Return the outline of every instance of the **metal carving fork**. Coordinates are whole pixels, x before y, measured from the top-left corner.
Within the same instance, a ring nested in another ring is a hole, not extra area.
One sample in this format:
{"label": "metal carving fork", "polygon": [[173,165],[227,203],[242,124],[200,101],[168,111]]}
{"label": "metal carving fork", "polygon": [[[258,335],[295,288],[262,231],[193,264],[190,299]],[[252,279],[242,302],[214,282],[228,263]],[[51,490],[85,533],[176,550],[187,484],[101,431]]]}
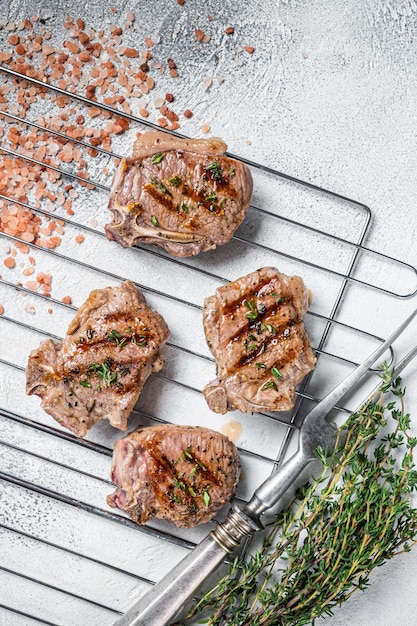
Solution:
{"label": "metal carving fork", "polygon": [[[307,414],[298,432],[298,449],[282,466],[279,470],[264,482],[255,492],[251,500],[245,505],[234,504],[224,522],[217,525],[216,529],[208,535],[175,567],[120,618],[115,622],[114,626],[166,626],[172,623],[177,615],[181,612],[187,602],[206,579],[222,562],[226,555],[238,547],[242,539],[263,528],[259,517],[277,502],[311,461],[317,458],[315,452],[319,446],[326,448],[331,455],[336,442],[337,427],[326,418],[335,405],[365,374],[406,328],[417,313],[417,308],[372,354],[326,396]],[[395,369],[397,373],[407,365],[417,353],[417,345]]]}

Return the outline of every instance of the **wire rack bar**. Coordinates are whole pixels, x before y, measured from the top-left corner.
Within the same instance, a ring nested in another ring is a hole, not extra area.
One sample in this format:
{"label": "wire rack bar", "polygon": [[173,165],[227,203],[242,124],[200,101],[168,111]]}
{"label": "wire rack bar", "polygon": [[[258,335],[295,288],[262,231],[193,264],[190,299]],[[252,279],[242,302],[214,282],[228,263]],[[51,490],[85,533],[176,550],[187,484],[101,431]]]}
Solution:
{"label": "wire rack bar", "polygon": [[[400,264],[414,272],[417,278],[417,268],[384,254],[367,248],[363,245],[371,220],[371,211],[365,204],[338,193],[286,174],[267,166],[228,152],[228,156],[238,160],[253,168],[294,183],[353,205],[365,213],[366,218],[359,241],[355,243],[334,235],[327,235],[336,241],[354,246],[358,251],[369,252],[379,257]],[[15,79],[26,81],[48,90],[78,101],[88,106],[97,107],[110,114],[119,116],[146,127],[181,138],[189,138],[183,134],[161,127],[146,119],[119,110],[106,104],[60,88],[56,86],[25,75],[0,64],[0,72]],[[32,125],[44,132],[50,132],[68,141],[82,145],[87,148],[96,150],[113,158],[120,159],[122,155],[89,144],[83,141],[53,130],[36,123],[20,118],[7,112],[0,112],[0,114],[25,124]],[[66,170],[52,166],[15,151],[1,148],[9,154],[28,160],[43,167],[47,167],[64,175],[106,191],[110,190],[109,186],[74,174]],[[267,215],[323,235],[325,232],[280,216],[261,208],[253,206],[255,210]],[[349,280],[373,288],[372,284],[351,277],[350,267],[345,275],[337,272],[333,275],[340,277],[349,277]],[[410,297],[417,293],[417,286],[412,293],[404,295],[378,288],[385,293],[399,297]],[[273,252],[275,251],[263,246],[235,236],[241,242]],[[310,265],[329,272],[328,268],[312,265]],[[357,257],[351,260],[352,267],[356,264]],[[299,259],[290,255],[286,258]]]}
{"label": "wire rack bar", "polygon": [[137,574],[127,571],[126,570],[93,557],[67,547],[48,540],[20,530],[18,530],[6,524],[0,523],[0,528],[22,537],[36,541],[38,541],[46,546],[56,549],[71,555],[85,559],[91,562],[107,568],[114,572],[118,572],[139,581],[152,584],[152,581]]}
{"label": "wire rack bar", "polygon": [[28,581],[33,582],[54,591],[59,591],[60,593],[64,593],[70,597],[86,602],[92,605],[112,612],[116,614],[121,614],[121,612],[101,603],[95,601],[82,596],[78,594],[72,592],[68,590],[64,590],[59,587],[46,582],[40,581],[32,577],[0,565],[0,570],[6,572],[10,574],[16,575]]}
{"label": "wire rack bar", "polygon": [[[409,298],[417,293],[417,268],[405,262],[396,259],[384,253],[372,250],[363,245],[371,221],[367,219],[363,226],[359,242],[356,243],[310,226],[273,213],[251,204],[252,209],[267,216],[287,224],[296,226],[311,233],[323,235],[333,241],[342,243],[352,248],[354,256],[350,262],[346,272],[340,272],[325,266],[298,257],[280,250],[276,250],[258,242],[247,239],[236,234],[232,235],[233,240],[258,250],[270,253],[289,260],[300,262],[310,268],[325,272],[336,278],[343,279],[347,282],[341,289],[340,296],[341,300],[348,283],[355,284],[363,287],[370,288],[388,295],[400,298]],[[389,261],[409,270],[415,274],[416,285],[413,291],[405,295],[353,276],[352,272],[361,252],[375,256],[382,260]],[[83,177],[79,175],[36,159],[20,152],[0,146],[0,152],[17,157],[41,167],[45,167],[79,182],[79,183],[110,192],[110,187],[98,181]],[[22,206],[38,214],[61,220],[69,224],[106,238],[106,234],[99,230],[69,219],[65,216],[57,215],[0,193],[0,198],[8,202]],[[228,282],[226,278],[216,275],[201,268],[197,268],[182,260],[175,257],[172,262],[183,266],[223,282]],[[166,254],[137,244],[135,247],[143,249],[161,258],[167,258]],[[67,141],[74,141],[69,136]]]}
{"label": "wire rack bar", "polygon": [[[69,497],[62,493],[36,484],[32,482],[16,476],[7,472],[0,471],[0,479],[16,486],[29,490],[60,502],[77,508],[81,508],[85,511],[136,530],[138,530],[138,525],[130,519],[82,501]],[[147,534],[155,538],[160,539],[184,548],[190,549],[194,547],[195,543],[186,540],[153,528],[149,526],[144,526],[139,529],[142,533]]]}
{"label": "wire rack bar", "polygon": [[[360,212],[364,219],[355,242],[252,205],[251,209],[262,217],[276,219],[277,223],[300,229],[309,234],[323,236],[329,241],[348,246],[351,252],[346,271],[342,272],[270,247],[236,234],[232,237],[238,243],[256,250],[297,262],[341,281],[329,314],[325,316],[311,310],[308,314],[325,326],[315,349],[319,358],[327,357],[349,366],[357,364],[353,361],[325,350],[331,328],[341,328],[376,341],[383,341],[380,337],[336,320],[349,286],[354,285],[373,289],[384,295],[400,298],[412,297],[417,291],[417,285],[405,295],[355,277],[355,270],[361,255],[369,254],[408,270],[417,278],[417,269],[408,264],[366,247],[365,242],[371,222],[371,210],[362,203],[252,161],[227,152],[229,157],[239,160],[254,169],[312,190],[335,200],[346,202]],[[154,528],[150,525],[140,527],[130,519],[37,483],[29,481],[13,472],[0,469],[0,480],[17,488],[27,490],[101,518],[182,548],[191,549],[195,546],[194,542]],[[1,65],[0,72],[10,79],[27,82],[49,92],[59,94],[87,106],[94,106],[114,116],[121,117],[150,129],[165,132],[177,137],[186,138],[183,134],[162,128],[147,120],[23,74]],[[295,409],[290,421],[265,413],[260,414],[286,427],[275,458],[238,447],[241,455],[268,462],[274,472],[281,462],[295,427],[295,420],[302,401],[316,402],[321,399],[307,390],[312,377],[307,377],[297,392]],[[87,440],[81,440],[70,433],[0,407],[0,416],[8,421],[42,432],[58,441],[63,440],[109,458],[113,455],[110,447]],[[70,177],[85,187],[109,193],[109,185],[79,175],[66,169],[35,159],[29,154],[3,146],[0,150],[4,154],[22,159],[39,167],[51,169],[62,176]],[[76,468],[63,461],[52,460],[46,454],[33,451],[16,443],[0,439],[0,444],[10,450],[51,465],[107,485],[110,481],[81,468]],[[63,133],[5,111],[0,111],[1,117],[36,129],[113,159],[120,159],[121,155],[67,135]],[[131,576],[137,580],[152,584],[148,578],[135,575],[117,566],[62,546],[57,543],[0,523],[0,528],[95,563],[105,568]],[[40,251],[77,268],[96,272],[120,282],[124,277],[68,255],[30,243],[6,233],[0,233],[9,241],[25,244],[31,249]],[[185,268],[198,276],[213,279],[221,284],[230,280],[203,267],[196,267],[184,260],[169,257],[163,252],[140,245],[147,255],[166,260],[180,270]],[[0,200],[7,203],[17,204],[43,217],[62,220],[65,224],[105,238],[102,231],[2,194]],[[1,565],[1,570],[101,608],[116,613],[121,613],[104,604],[93,601],[69,590],[64,590]],[[181,297],[148,286],[136,284],[144,291],[199,311],[201,306]],[[47,336],[59,341],[59,337],[32,324],[3,315],[0,320],[42,336]],[[75,307],[37,293],[1,278],[0,284],[74,311]],[[213,358],[187,347],[168,342],[168,348],[214,363]],[[161,372],[154,375],[165,382],[180,386],[182,390],[201,394],[201,390],[190,384],[170,378]],[[52,626],[57,625],[9,606],[0,604],[4,610]],[[167,422],[149,412],[135,410],[132,415],[163,423]],[[1,357],[0,363],[19,373],[24,372],[25,367]],[[250,544],[246,543],[240,553],[243,558]],[[341,405],[334,408],[346,413],[351,412]],[[391,362],[394,355],[391,348]]]}
{"label": "wire rack bar", "polygon": [[37,616],[32,615],[26,612],[20,611],[12,607],[8,606],[4,604],[0,604],[0,608],[9,612],[12,614],[29,619],[35,621],[40,624],[44,624],[46,626],[60,626],[55,622],[53,622],[42,619]]}
{"label": "wire rack bar", "polygon": [[[3,315],[2,319],[18,326],[39,334],[52,338],[57,341],[62,341],[63,338],[35,326],[5,315]],[[171,348],[214,363],[216,362],[212,357],[204,355],[197,351],[185,348],[171,342],[167,342],[167,346]],[[352,366],[358,366],[358,362],[328,352],[322,349],[316,348],[314,350],[318,355],[328,357]],[[155,377],[180,386],[191,391],[201,394],[201,390],[191,385],[178,381],[172,379],[159,372],[152,375]],[[23,291],[32,295],[37,298],[45,299],[58,305],[73,310],[77,310],[73,305],[65,304],[57,300],[53,300],[30,290],[24,287],[18,287],[18,291]],[[286,420],[280,419],[279,414],[275,415],[271,415],[267,413],[259,413],[259,414],[291,428],[291,424]],[[302,399],[306,399],[317,402],[321,399],[319,397],[297,390],[295,395]],[[353,327],[320,315],[323,320],[352,331],[358,330]],[[358,331],[363,335],[379,342],[383,342],[383,339],[366,331]],[[25,371],[24,367],[17,364],[11,364],[0,357],[0,362],[18,369]],[[0,283],[16,289],[16,286],[0,279]],[[388,363],[392,363],[393,357],[393,350],[391,346],[389,350],[390,356]],[[345,407],[336,406],[340,411],[349,412]],[[153,419],[159,420],[156,416],[147,416]],[[143,286],[138,285],[141,289],[146,290]]]}
{"label": "wire rack bar", "polygon": [[[181,133],[161,127],[146,119],[119,110],[104,103],[91,100],[79,94],[66,90],[62,89],[55,85],[25,75],[0,64],[0,72],[17,79],[29,82],[40,87],[78,101],[88,106],[96,106],[109,113],[129,120],[130,121],[141,124],[150,129],[161,131],[180,138],[189,138]],[[318,186],[312,183],[308,182],[278,171],[270,167],[241,157],[228,152],[225,153],[230,157],[239,160],[249,166],[262,171],[308,187],[313,190],[330,195],[341,200],[354,204],[367,213],[369,220],[371,216],[371,211],[365,204],[349,198],[345,196]]]}

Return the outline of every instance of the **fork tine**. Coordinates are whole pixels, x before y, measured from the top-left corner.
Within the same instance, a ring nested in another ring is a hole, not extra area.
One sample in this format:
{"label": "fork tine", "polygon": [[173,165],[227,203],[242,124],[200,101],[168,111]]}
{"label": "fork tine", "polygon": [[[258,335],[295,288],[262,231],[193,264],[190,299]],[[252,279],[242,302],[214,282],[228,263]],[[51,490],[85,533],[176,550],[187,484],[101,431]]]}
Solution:
{"label": "fork tine", "polygon": [[417,343],[393,368],[396,375],[399,375],[412,361],[417,355]]}
{"label": "fork tine", "polygon": [[[366,373],[370,367],[385,352],[407,327],[417,314],[417,307],[381,345],[330,392],[309,412],[304,420],[317,419],[319,415],[322,417],[328,414],[333,408],[336,403],[340,401],[343,397]],[[417,345],[394,369],[399,373],[412,359],[417,353]]]}

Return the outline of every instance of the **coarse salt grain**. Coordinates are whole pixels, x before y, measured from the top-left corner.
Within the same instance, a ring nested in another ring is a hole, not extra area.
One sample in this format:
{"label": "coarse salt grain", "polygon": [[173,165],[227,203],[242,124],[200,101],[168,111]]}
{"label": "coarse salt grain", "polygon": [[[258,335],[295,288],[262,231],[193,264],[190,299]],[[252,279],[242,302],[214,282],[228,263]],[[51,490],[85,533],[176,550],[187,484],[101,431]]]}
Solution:
{"label": "coarse salt grain", "polygon": [[135,58],[139,56],[139,52],[135,49],[131,48],[126,48],[124,52],[124,55],[129,58]]}
{"label": "coarse salt grain", "polygon": [[[23,57],[18,61],[27,62],[23,55],[28,54],[30,59],[43,56],[39,70],[31,69],[28,74],[43,81],[49,68],[56,85],[61,79],[63,88],[74,90],[84,88],[87,97],[91,99],[100,93],[114,93],[113,107],[120,104],[125,112],[131,113],[127,98],[140,96],[140,91],[132,89],[133,83],[132,78],[138,69],[130,65],[130,59],[137,58],[142,73],[143,93],[147,94],[155,85],[155,81],[149,74],[149,62],[152,56],[149,50],[140,52],[135,49],[120,45],[123,31],[119,26],[111,27],[112,36],[108,37],[103,28],[96,32],[92,29],[85,31],[84,20],[67,17],[64,26],[69,32],[63,49],[45,42],[51,39],[51,33],[45,29],[38,35],[32,31],[32,22],[38,22],[37,16],[33,16],[32,21],[26,19],[19,24],[19,35],[13,34],[16,24],[8,23],[13,45],[22,47],[15,52]],[[44,171],[42,175],[45,181],[39,181],[39,168],[23,165],[15,169],[12,175],[16,184],[22,186],[22,192],[16,190],[19,197],[24,198],[32,187],[38,200],[34,206],[45,206],[52,211],[60,204],[69,215],[73,215],[70,198],[77,198],[78,192],[65,190],[69,197],[58,190],[62,183],[59,173]],[[120,133],[129,128],[129,124],[124,117],[113,123],[112,132],[103,135],[96,130],[84,128],[85,116],[80,116],[76,121],[78,127],[70,126],[69,115],[77,115],[76,107],[68,108],[72,104],[69,98],[61,96],[51,98],[62,111],[59,115],[37,121],[41,124],[65,133],[76,139],[88,138],[93,147],[101,143],[104,148],[111,149],[111,135]],[[78,174],[88,179],[87,164],[81,165],[81,151],[60,140],[41,139],[40,134],[32,133],[26,137],[20,134],[20,129],[14,129],[10,136],[15,146],[22,146],[41,161],[51,158],[48,162],[59,167],[59,162],[53,161],[56,154],[65,162],[74,161],[78,166]],[[24,241],[48,248],[54,248],[62,241],[56,234],[63,234],[63,224],[52,225],[48,228],[44,227],[41,220],[29,211],[20,225],[22,209],[19,208],[18,223],[0,224],[0,230],[10,229]],[[18,102],[24,108],[23,113],[15,106],[15,113],[23,117],[30,104],[40,97],[45,98],[46,94],[33,85],[18,95]],[[117,75],[117,55],[123,55],[122,66],[125,77],[124,96],[118,95],[113,80]],[[178,115],[168,108],[158,122],[162,126],[175,130],[179,128]],[[92,107],[87,117],[101,116],[108,120],[111,114]],[[168,59],[168,66],[172,77],[178,76],[176,64],[172,59]],[[161,37],[145,38],[145,45],[151,47],[159,43]],[[16,242],[19,253],[29,253],[28,245]],[[67,62],[73,62],[73,72],[62,74]],[[46,181],[57,184],[58,188],[54,194],[46,185]],[[136,20],[133,12],[128,12],[125,19],[131,23]],[[144,117],[149,115],[144,101],[140,110]],[[175,96],[166,93],[165,102],[172,102]],[[6,263],[14,264],[15,249]],[[165,67],[157,61],[154,68],[163,71]],[[94,74],[102,83],[93,84],[91,78]],[[11,60],[13,55],[6,53],[2,60]],[[99,153],[92,148],[87,154],[95,156]],[[184,112],[184,117],[193,117],[189,109]],[[211,38],[202,31],[204,43]],[[83,69],[85,63],[91,65],[87,71]],[[39,238],[41,226],[45,238]],[[35,265],[35,259],[31,256],[30,264]],[[92,185],[79,183],[89,189]],[[7,90],[2,90],[3,95],[7,95]],[[113,6],[112,10],[115,14],[117,9]],[[108,68],[102,65],[108,61]],[[69,54],[76,55],[72,60]],[[22,33],[25,28],[28,32]],[[9,186],[4,184],[3,189]]]}

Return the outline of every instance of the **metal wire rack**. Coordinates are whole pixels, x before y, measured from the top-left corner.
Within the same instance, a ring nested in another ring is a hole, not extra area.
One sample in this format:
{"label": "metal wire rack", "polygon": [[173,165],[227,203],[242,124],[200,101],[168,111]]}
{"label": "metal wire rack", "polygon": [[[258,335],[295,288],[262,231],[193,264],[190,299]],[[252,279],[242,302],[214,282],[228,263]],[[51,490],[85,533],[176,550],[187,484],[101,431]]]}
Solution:
{"label": "metal wire rack", "polygon": [[[45,337],[60,339],[75,311],[92,289],[129,278],[143,290],[149,303],[164,315],[172,331],[164,369],[150,378],[131,417],[130,427],[164,422],[204,424],[236,436],[245,474],[237,496],[247,500],[257,485],[279,465],[290,442],[290,434],[306,407],[319,400],[337,378],[356,364],[380,338],[344,320],[344,306],[348,298],[408,298],[417,292],[417,269],[365,246],[371,223],[371,211],[363,204],[242,158],[253,171],[256,193],[246,219],[227,247],[192,259],[173,259],[164,253],[145,246],[125,250],[106,240],[102,227],[107,220],[105,206],[114,164],[121,154],[96,147],[92,157],[90,144],[27,118],[22,119],[3,106],[1,115],[6,128],[17,124],[77,145],[88,162],[89,179],[73,170],[34,158],[34,148],[11,148],[4,131],[1,153],[56,172],[55,188],[65,179],[71,180],[79,195],[74,218],[54,206],[47,208],[15,196],[13,189],[0,196],[1,206],[19,205],[45,220],[60,219],[65,225],[65,236],[58,249],[48,249],[0,231],[2,246],[27,244],[43,267],[52,268],[57,278],[57,291],[71,290],[74,304],[64,304],[59,296],[47,297],[22,284],[17,269],[0,277],[0,300],[11,304],[0,318],[0,436],[1,458],[0,531],[2,586],[0,605],[0,624],[109,624],[206,534],[208,527],[182,531],[158,520],[142,527],[105,507],[105,496],[113,489],[109,477],[112,443],[120,436],[105,423],[98,424],[84,441],[63,430],[39,409],[37,399],[24,396],[25,369],[28,353]],[[200,320],[203,298],[221,284],[268,263],[288,273],[300,273],[316,296],[305,323],[319,358],[317,368],[298,391],[295,410],[289,415],[272,414],[212,416],[202,399],[201,388],[214,374],[214,363],[205,344]],[[46,94],[39,106],[53,106],[53,94],[60,94],[82,109],[94,105],[110,116],[126,117],[136,130],[155,126],[150,122],[0,66],[3,81],[11,85],[33,84]],[[386,285],[381,277],[384,264],[397,265],[396,284]],[[82,233],[87,240],[81,247],[74,244],[74,233]],[[37,309],[35,317],[24,309],[28,301]],[[103,161],[110,164],[107,177],[101,168]]]}

